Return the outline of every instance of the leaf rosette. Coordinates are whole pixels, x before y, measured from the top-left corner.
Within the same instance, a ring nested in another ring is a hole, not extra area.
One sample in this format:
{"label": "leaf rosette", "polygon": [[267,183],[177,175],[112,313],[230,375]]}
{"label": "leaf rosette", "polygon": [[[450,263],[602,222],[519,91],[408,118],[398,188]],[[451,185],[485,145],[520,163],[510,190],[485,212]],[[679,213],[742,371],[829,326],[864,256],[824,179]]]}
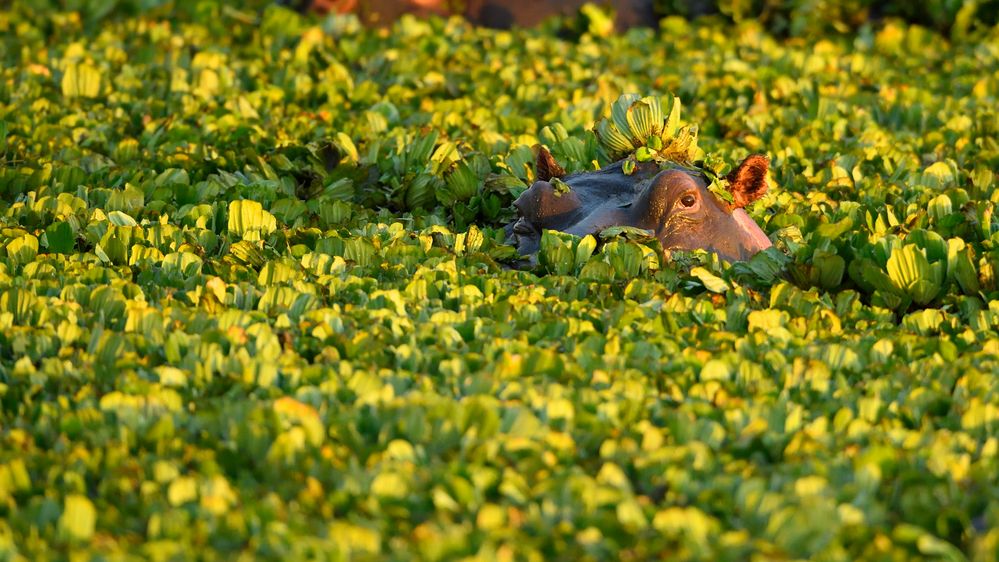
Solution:
{"label": "leaf rosette", "polygon": [[697,125],[689,124],[681,127],[679,123],[682,104],[679,98],[672,95],[666,96],[667,107],[664,111],[663,102],[658,96],[641,97],[637,94],[623,94],[612,104],[610,117],[602,119],[595,125],[594,130],[603,148],[612,160],[625,158],[642,162],[655,161],[661,164],[670,163],[689,165],[703,158],[703,152],[697,145],[698,131]]}

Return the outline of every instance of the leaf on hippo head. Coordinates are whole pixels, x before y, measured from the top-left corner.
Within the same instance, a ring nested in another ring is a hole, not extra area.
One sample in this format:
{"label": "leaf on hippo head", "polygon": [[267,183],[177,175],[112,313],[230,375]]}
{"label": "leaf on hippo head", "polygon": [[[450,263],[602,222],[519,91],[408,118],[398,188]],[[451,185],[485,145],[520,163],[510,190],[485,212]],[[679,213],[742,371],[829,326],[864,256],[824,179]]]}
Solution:
{"label": "leaf on hippo head", "polygon": [[618,129],[612,121],[605,119],[598,123],[594,130],[601,143],[607,151],[611,158],[617,158],[621,155],[629,153],[634,150],[634,146],[627,136]]}
{"label": "leaf on hippo head", "polygon": [[571,192],[571,186],[560,179],[556,177],[552,177],[550,181],[553,188],[553,192],[556,197],[560,197],[564,194]]}
{"label": "leaf on hippo head", "polygon": [[729,182],[727,178],[721,175],[727,165],[723,159],[712,155],[708,155],[701,161],[696,164],[702,171],[705,177],[707,188],[713,194],[720,200],[731,206],[734,206],[734,197],[729,188]]}
{"label": "leaf on hippo head", "polygon": [[708,190],[721,200],[733,207],[735,207],[735,199],[730,189],[729,181],[725,178],[709,177],[710,180],[707,186]]}
{"label": "leaf on hippo head", "polygon": [[679,126],[680,113],[682,104],[678,96],[669,95],[670,101],[670,106],[668,115],[664,124],[663,135],[669,138],[674,136]]}
{"label": "leaf on hippo head", "polygon": [[639,151],[638,157],[640,161],[674,162],[688,165],[704,154],[697,146],[697,126],[693,124],[679,127],[681,105],[679,98],[669,95],[663,99],[668,100],[669,110],[664,112],[661,100],[656,97],[641,98],[636,94],[623,94],[612,104],[610,117],[600,120],[593,129],[610,158],[619,159]]}
{"label": "leaf on hippo head", "polygon": [[659,159],[687,164],[691,163],[699,159],[703,156],[703,152],[698,145],[698,126],[693,124],[682,127],[678,130],[672,138],[667,139],[666,145],[659,152]]}
{"label": "leaf on hippo head", "polygon": [[611,118],[618,131],[628,136],[630,132],[630,124],[628,118],[629,111],[632,105],[641,98],[638,94],[631,93],[629,94],[623,94],[611,105]]}
{"label": "leaf on hippo head", "polygon": [[657,135],[662,131],[664,124],[664,117],[659,99],[653,95],[633,102],[627,110],[626,115],[630,135],[635,139],[644,140],[653,135]]}

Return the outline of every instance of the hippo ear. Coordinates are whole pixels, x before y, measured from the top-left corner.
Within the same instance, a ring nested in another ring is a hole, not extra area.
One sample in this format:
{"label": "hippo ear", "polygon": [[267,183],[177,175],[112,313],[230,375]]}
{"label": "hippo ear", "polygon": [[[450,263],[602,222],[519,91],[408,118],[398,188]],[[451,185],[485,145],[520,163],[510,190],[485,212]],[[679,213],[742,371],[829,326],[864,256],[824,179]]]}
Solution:
{"label": "hippo ear", "polygon": [[748,157],[734,170],[725,177],[729,182],[729,190],[733,196],[733,207],[742,208],[763,196],[767,190],[767,173],[770,159],[765,155],[756,154]]}
{"label": "hippo ear", "polygon": [[551,153],[543,146],[538,145],[538,150],[536,164],[536,171],[537,179],[543,181],[548,181],[553,178],[562,178],[566,173],[564,169],[557,163]]}

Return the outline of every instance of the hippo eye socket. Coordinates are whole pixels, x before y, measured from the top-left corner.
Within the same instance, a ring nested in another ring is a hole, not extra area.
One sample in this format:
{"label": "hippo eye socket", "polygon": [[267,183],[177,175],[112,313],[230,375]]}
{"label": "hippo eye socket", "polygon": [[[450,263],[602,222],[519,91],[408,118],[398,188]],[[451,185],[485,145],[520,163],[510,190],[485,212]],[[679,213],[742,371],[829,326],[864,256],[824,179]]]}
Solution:
{"label": "hippo eye socket", "polygon": [[693,207],[696,203],[696,198],[694,194],[690,193],[685,193],[680,199],[681,204],[685,207]]}

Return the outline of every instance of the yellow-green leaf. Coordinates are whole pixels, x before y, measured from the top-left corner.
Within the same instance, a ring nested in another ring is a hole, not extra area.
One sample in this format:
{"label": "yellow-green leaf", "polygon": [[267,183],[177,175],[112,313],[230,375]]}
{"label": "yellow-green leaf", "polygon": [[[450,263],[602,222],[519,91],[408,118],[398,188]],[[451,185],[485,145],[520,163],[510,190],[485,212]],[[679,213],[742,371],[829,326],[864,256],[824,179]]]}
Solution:
{"label": "yellow-green leaf", "polygon": [[265,210],[259,202],[251,200],[237,200],[231,202],[229,206],[228,227],[229,232],[233,233],[248,241],[257,241],[270,234],[276,230],[276,219],[272,214]]}
{"label": "yellow-green leaf", "polygon": [[97,97],[100,93],[102,78],[101,70],[90,64],[85,62],[68,65],[62,79],[61,86],[63,95],[70,98],[78,97],[91,98]]}
{"label": "yellow-green leaf", "polygon": [[59,526],[64,535],[70,539],[82,541],[88,540],[93,536],[96,525],[96,509],[90,500],[85,496],[77,494],[66,495],[62,514],[59,520]]}

